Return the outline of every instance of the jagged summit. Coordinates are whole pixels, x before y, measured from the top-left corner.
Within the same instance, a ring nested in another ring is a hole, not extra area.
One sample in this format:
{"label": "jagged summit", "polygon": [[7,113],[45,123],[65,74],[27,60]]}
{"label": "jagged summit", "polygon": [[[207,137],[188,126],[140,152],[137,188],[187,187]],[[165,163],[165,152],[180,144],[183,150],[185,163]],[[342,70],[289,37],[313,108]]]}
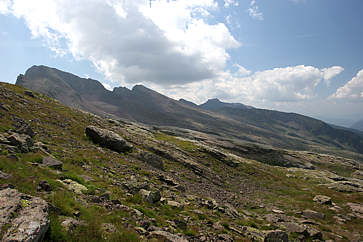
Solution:
{"label": "jagged summit", "polygon": [[82,78],[67,72],[44,66],[32,66],[24,75],[20,75],[16,84],[47,95],[58,100],[64,104],[103,116],[125,119],[153,125],[171,126],[196,130],[239,140],[285,148],[291,148],[303,150],[309,150],[313,147],[320,146],[337,149],[345,149],[357,152],[363,153],[363,137],[350,131],[335,128],[319,120],[297,114],[258,109],[239,103],[226,103],[214,98],[198,106],[187,101],[178,101],[161,94],[142,85],[136,85],[130,90],[123,87],[116,88],[112,91],[106,90],[101,83],[95,80]]}
{"label": "jagged summit", "polygon": [[212,99],[208,99],[207,102],[204,103],[200,105],[199,106],[204,109],[212,110],[216,110],[224,108],[228,108],[245,109],[251,109],[254,107],[249,106],[239,103],[228,103],[220,101],[218,98],[214,98]]}

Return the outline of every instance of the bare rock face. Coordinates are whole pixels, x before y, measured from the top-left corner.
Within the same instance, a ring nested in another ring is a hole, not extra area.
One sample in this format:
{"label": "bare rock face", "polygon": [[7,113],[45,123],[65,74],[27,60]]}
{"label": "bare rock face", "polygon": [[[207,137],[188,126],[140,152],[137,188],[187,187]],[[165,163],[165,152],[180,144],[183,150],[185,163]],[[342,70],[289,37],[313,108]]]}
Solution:
{"label": "bare rock face", "polygon": [[6,189],[0,191],[0,230],[6,225],[9,226],[4,235],[1,241],[41,241],[43,238],[49,226],[48,204],[43,199],[26,195],[21,193],[14,189]]}
{"label": "bare rock face", "polygon": [[132,145],[126,142],[122,137],[115,133],[111,131],[93,126],[88,126],[85,131],[87,136],[95,143],[98,144],[103,147],[113,150],[117,152],[126,152],[132,149]]}

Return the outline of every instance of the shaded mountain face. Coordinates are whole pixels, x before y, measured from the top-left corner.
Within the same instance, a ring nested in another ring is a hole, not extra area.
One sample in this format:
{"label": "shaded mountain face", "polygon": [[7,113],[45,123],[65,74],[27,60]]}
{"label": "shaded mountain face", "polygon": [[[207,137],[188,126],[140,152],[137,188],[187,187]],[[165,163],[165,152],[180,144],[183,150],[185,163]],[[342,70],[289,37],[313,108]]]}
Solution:
{"label": "shaded mountain face", "polygon": [[72,74],[44,66],[33,66],[23,75],[19,76],[16,84],[50,96],[67,105],[100,115],[116,118],[125,119],[158,126],[171,126],[190,129],[221,137],[227,140],[232,140],[237,143],[246,142],[271,145],[276,147],[303,150],[317,150],[323,152],[335,152],[340,153],[344,150],[363,153],[363,138],[349,131],[336,129],[321,121],[312,118],[297,114],[258,109],[241,104],[233,103],[223,103],[217,99],[213,99],[199,106],[185,100],[178,101],[167,97],[141,85],[135,86],[132,90],[122,87],[116,88],[112,91],[108,91],[96,80],[81,78]]}
{"label": "shaded mountain face", "polygon": [[253,109],[253,107],[249,106],[239,103],[229,103],[221,102],[219,99],[215,98],[213,99],[209,99],[206,103],[199,105],[200,108],[208,110],[215,111],[221,109],[227,108],[240,109]]}
{"label": "shaded mountain face", "polygon": [[351,128],[356,129],[362,131],[363,131],[363,120],[361,120],[357,122],[351,126]]}

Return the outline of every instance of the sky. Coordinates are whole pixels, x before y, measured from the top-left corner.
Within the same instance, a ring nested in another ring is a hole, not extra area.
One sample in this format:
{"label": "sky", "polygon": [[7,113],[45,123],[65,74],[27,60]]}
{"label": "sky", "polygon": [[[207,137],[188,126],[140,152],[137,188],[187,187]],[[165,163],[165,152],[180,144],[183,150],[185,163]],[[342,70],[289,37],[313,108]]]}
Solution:
{"label": "sky", "polygon": [[0,0],[0,81],[14,83],[18,74],[23,73],[33,65],[48,65],[80,76],[99,80],[108,90],[120,86],[132,87],[136,84],[142,84],[175,99],[183,98],[199,104],[211,98],[217,98],[227,102],[239,102],[256,107],[304,114],[338,125],[348,126],[363,118],[363,1],[357,0],[169,0]]}

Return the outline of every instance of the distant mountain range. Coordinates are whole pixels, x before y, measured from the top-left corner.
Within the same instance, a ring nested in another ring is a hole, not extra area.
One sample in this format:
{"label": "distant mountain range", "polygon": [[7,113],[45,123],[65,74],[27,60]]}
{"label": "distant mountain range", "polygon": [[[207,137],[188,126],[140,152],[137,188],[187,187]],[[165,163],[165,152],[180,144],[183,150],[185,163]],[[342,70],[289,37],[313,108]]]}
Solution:
{"label": "distant mountain range", "polygon": [[356,129],[362,131],[363,131],[363,120],[361,120],[357,122],[351,126],[351,128]]}
{"label": "distant mountain range", "polygon": [[248,142],[301,150],[340,150],[344,149],[356,152],[363,153],[363,137],[349,130],[335,128],[319,120],[294,113],[289,113],[260,109],[238,103],[224,103],[217,99],[210,99],[206,103],[198,105],[183,99],[175,100],[156,92],[141,85],[134,86],[131,90],[124,87],[118,87],[111,91],[105,89],[101,83],[95,80],[82,78],[75,75],[45,66],[34,66],[26,71],[24,75],[19,75],[16,84],[50,96],[67,105],[100,115],[140,122],[151,125],[180,127],[212,134],[239,142]]}

